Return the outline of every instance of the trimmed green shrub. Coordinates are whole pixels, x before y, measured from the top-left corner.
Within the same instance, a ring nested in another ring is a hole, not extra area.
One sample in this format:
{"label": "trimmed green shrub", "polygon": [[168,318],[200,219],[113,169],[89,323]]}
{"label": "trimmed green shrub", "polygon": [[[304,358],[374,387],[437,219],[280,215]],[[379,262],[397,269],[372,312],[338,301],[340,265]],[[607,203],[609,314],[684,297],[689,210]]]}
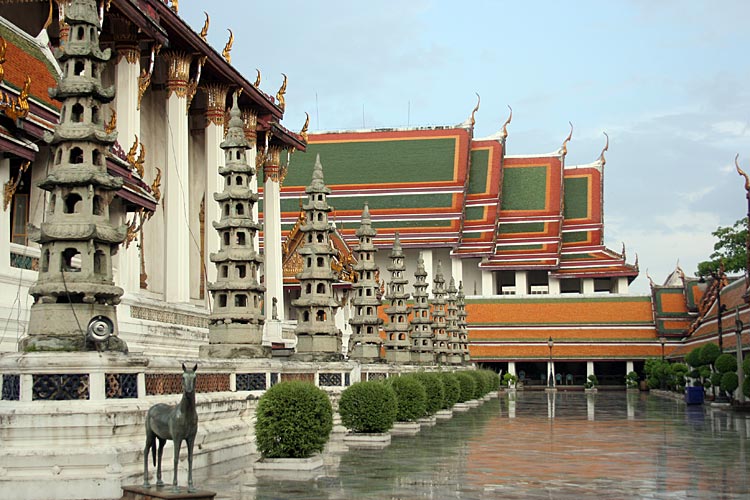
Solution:
{"label": "trimmed green shrub", "polygon": [[425,388],[414,376],[406,375],[388,378],[388,383],[395,392],[397,400],[397,415],[396,420],[399,422],[412,422],[426,415],[427,397]]}
{"label": "trimmed green shrub", "polygon": [[726,353],[722,354],[715,360],[714,365],[715,368],[719,373],[736,372],[737,368],[737,360],[735,356],[731,354]]}
{"label": "trimmed green shrub", "polygon": [[700,359],[702,364],[709,365],[713,365],[716,360],[721,354],[721,353],[717,344],[708,343],[700,348],[701,350]]}
{"label": "trimmed green shrub", "polygon": [[447,372],[441,372],[439,375],[443,383],[445,392],[445,397],[442,409],[450,409],[457,403],[460,397],[460,383],[453,373]]}
{"label": "trimmed green shrub", "polygon": [[670,365],[670,375],[669,384],[672,389],[683,393],[686,382],[686,377],[690,368],[684,363],[674,363]]}
{"label": "trimmed green shrub", "polygon": [[715,387],[720,387],[721,382],[722,374],[718,372],[713,372],[710,377],[710,381],[712,386]]}
{"label": "trimmed green shrub", "polygon": [[477,370],[469,370],[465,372],[470,375],[474,380],[475,384],[473,396],[468,399],[479,399],[483,397],[485,393],[485,378],[481,371]]}
{"label": "trimmed green shrub", "polygon": [[743,358],[743,371],[745,375],[746,376],[750,376],[750,356],[748,356]]}
{"label": "trimmed green shrub", "polygon": [[692,367],[697,368],[704,364],[701,359],[701,347],[696,347],[687,354],[684,361]]}
{"label": "trimmed green shrub", "polygon": [[486,395],[493,391],[497,391],[499,387],[500,383],[500,378],[498,374],[494,371],[490,369],[484,369],[479,371],[483,377],[483,391],[484,395]]}
{"label": "trimmed green shrub", "polygon": [[460,390],[459,397],[457,402],[462,403],[473,399],[476,389],[476,383],[473,377],[464,371],[459,371],[454,374],[458,381],[460,386]]}
{"label": "trimmed green shrub", "polygon": [[639,376],[635,371],[631,371],[626,375],[625,379],[626,383],[626,387],[629,389],[633,389],[638,388],[639,380]]}
{"label": "trimmed green shrub", "polygon": [[510,372],[506,372],[503,376],[502,381],[503,381],[503,385],[507,387],[515,387],[517,383],[518,377]]}
{"label": "trimmed green shrub", "polygon": [[584,388],[587,389],[595,388],[599,385],[598,379],[595,374],[592,374],[588,376],[588,380],[584,383]]}
{"label": "trimmed green shrub", "polygon": [[257,406],[255,430],[257,447],[264,458],[307,458],[323,450],[333,426],[333,413],[330,401],[326,393],[311,383],[296,381],[278,383],[269,389],[260,399]]}
{"label": "trimmed green shrub", "polygon": [[726,392],[731,396],[736,389],[739,385],[737,374],[736,372],[724,372],[721,377],[720,389]]}
{"label": "trimmed green shrub", "polygon": [[397,406],[396,395],[391,387],[382,383],[372,381],[355,383],[343,391],[339,403],[339,412],[344,426],[356,433],[382,433],[391,429],[396,418],[397,412]]}
{"label": "trimmed green shrub", "polygon": [[746,376],[742,386],[743,388],[743,393],[744,393],[746,397],[750,398],[750,376]]}
{"label": "trimmed green shrub", "polygon": [[414,377],[422,384],[425,389],[427,398],[426,403],[426,415],[433,415],[443,407],[445,399],[445,390],[443,382],[436,372],[419,372],[414,374]]}
{"label": "trimmed green shrub", "polygon": [[502,384],[501,376],[496,372],[492,370],[488,370],[488,376],[490,383],[490,392],[494,392],[499,390]]}

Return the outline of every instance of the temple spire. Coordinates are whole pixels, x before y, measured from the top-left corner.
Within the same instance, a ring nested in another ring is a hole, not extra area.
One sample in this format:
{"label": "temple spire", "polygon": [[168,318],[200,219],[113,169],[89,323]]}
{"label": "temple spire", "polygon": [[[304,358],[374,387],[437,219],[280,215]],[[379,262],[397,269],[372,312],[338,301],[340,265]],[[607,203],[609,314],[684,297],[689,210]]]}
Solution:
{"label": "temple spire", "polygon": [[390,273],[390,277],[386,298],[389,302],[389,306],[385,308],[385,313],[388,317],[388,322],[384,328],[386,335],[386,360],[390,363],[408,363],[411,359],[408,317],[410,313],[406,303],[410,295],[405,291],[405,287],[408,283],[405,274],[406,269],[404,255],[401,245],[399,233],[396,231],[390,256],[391,263],[387,268]]}

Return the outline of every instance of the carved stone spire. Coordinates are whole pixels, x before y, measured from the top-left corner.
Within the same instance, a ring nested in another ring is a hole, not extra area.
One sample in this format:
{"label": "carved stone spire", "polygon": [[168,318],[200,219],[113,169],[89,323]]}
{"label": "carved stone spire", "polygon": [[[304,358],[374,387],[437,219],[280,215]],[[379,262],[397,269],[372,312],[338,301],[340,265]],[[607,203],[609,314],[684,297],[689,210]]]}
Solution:
{"label": "carved stone spire", "polygon": [[42,246],[38,282],[28,291],[34,298],[30,316],[28,334],[20,343],[20,350],[57,350],[76,351],[92,349],[127,351],[126,343],[118,338],[116,307],[124,291],[113,282],[112,259],[127,234],[127,225],[114,225],[110,220],[109,208],[116,191],[122,186],[123,179],[109,175],[106,165],[106,152],[115,142],[118,133],[105,131],[103,105],[114,100],[114,87],[103,87],[101,77],[104,65],[110,58],[110,50],[101,50],[99,46],[99,21],[96,3],[92,0],[72,0],[65,12],[65,21],[70,28],[64,50],[56,53],[64,74],[56,88],[50,90],[50,96],[61,102],[63,111],[60,123],[45,139],[52,145],[53,157],[50,172],[38,186],[50,193],[50,202],[41,227],[31,230],[31,238]]}
{"label": "carved stone spire", "polygon": [[385,297],[389,302],[389,307],[384,308],[388,318],[388,322],[384,328],[386,335],[385,345],[386,349],[386,360],[390,363],[407,363],[411,361],[409,330],[407,301],[410,293],[405,292],[405,287],[408,283],[405,274],[406,269],[404,255],[400,241],[399,233],[396,232],[393,246],[390,255],[391,264],[387,268],[390,273],[390,280],[388,284],[388,292]]}
{"label": "carved stone spire", "polygon": [[336,250],[331,247],[330,236],[334,229],[328,221],[328,214],[332,210],[326,200],[331,191],[324,183],[322,165],[318,155],[314,166],[311,184],[306,187],[307,200],[302,207],[306,215],[306,223],[299,228],[303,235],[304,246],[298,251],[303,260],[303,271],[297,275],[301,287],[300,298],[291,303],[297,310],[298,323],[295,332],[297,336],[297,347],[295,357],[301,360],[338,360],[342,358],[341,332],[335,325],[334,317],[339,304],[334,298],[333,285],[337,278],[331,267],[331,262]]}
{"label": "carved stone spire", "polygon": [[414,304],[412,310],[413,315],[410,324],[411,354],[411,362],[421,364],[431,364],[435,362],[434,341],[434,337],[430,315],[430,307],[427,290],[428,284],[426,280],[427,274],[424,264],[424,261],[420,253],[417,263],[417,269],[415,273],[414,294],[413,293]]}
{"label": "carved stone spire", "polygon": [[254,242],[260,226],[253,218],[253,208],[259,196],[251,190],[250,183],[255,172],[253,167],[248,163],[246,154],[251,145],[245,137],[237,93],[234,92],[226,138],[220,145],[225,154],[225,166],[218,169],[224,180],[224,192],[214,194],[214,200],[220,204],[221,219],[212,224],[219,234],[220,244],[219,251],[210,255],[210,259],[217,267],[217,281],[208,285],[214,301],[209,328],[209,345],[201,348],[201,356],[228,358],[241,357],[267,357],[271,352],[262,346],[262,338],[264,319],[261,305],[265,289],[258,281],[258,272],[262,264],[262,258],[255,250]]}
{"label": "carved stone spire", "polygon": [[449,362],[450,346],[450,341],[447,330],[446,318],[445,281],[442,271],[441,261],[438,261],[434,277],[432,290],[433,294],[432,307],[432,325],[434,336],[434,342],[436,357],[436,361],[441,364]]}
{"label": "carved stone spire", "polygon": [[365,362],[374,362],[380,360],[380,349],[382,342],[379,332],[382,321],[378,316],[378,309],[381,303],[378,297],[379,287],[377,280],[379,273],[378,267],[375,263],[375,254],[377,250],[373,242],[377,232],[372,228],[368,204],[365,203],[362,213],[360,226],[356,232],[359,242],[353,249],[356,253],[357,262],[353,267],[358,278],[352,286],[354,297],[352,304],[354,308],[354,315],[350,320],[353,332],[351,340],[352,347],[349,351],[349,358]]}
{"label": "carved stone spire", "polygon": [[459,334],[457,298],[457,290],[455,286],[455,281],[451,277],[447,291],[446,324],[446,332],[448,339],[448,346],[449,350],[448,357],[448,362],[457,365],[462,363],[462,355],[459,344]]}
{"label": "carved stone spire", "polygon": [[456,303],[457,307],[459,343],[459,347],[461,358],[461,363],[465,364],[470,361],[468,338],[468,329],[467,316],[468,316],[465,305],[465,296],[462,282],[459,282],[459,286]]}

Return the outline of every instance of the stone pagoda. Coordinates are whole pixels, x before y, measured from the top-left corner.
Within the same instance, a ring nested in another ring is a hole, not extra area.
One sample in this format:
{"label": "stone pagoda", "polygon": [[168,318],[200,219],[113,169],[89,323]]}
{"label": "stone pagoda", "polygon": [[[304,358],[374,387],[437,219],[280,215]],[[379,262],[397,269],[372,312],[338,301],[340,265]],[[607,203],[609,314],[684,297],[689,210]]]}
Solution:
{"label": "stone pagoda", "polygon": [[385,345],[386,353],[386,361],[390,363],[409,363],[411,360],[408,317],[409,313],[407,302],[410,293],[405,292],[405,287],[408,281],[405,277],[405,262],[404,253],[401,246],[399,233],[396,231],[392,250],[389,256],[392,263],[386,268],[390,273],[390,280],[388,284],[388,292],[385,296],[390,305],[384,309],[389,321],[384,328],[386,335]]}
{"label": "stone pagoda", "polygon": [[38,186],[50,193],[45,219],[40,228],[31,228],[30,237],[41,245],[41,255],[37,282],[28,292],[35,298],[30,313],[28,336],[20,340],[20,350],[78,351],[91,349],[127,351],[127,345],[116,336],[118,332],[116,308],[124,291],[113,282],[112,259],[126,235],[126,225],[114,225],[110,220],[109,208],[116,191],[122,186],[123,180],[108,173],[106,163],[107,150],[116,142],[117,132],[105,129],[104,120],[108,113],[103,106],[115,98],[114,86],[103,88],[101,76],[111,51],[99,48],[99,21],[96,3],[92,0],[73,0],[65,10],[65,21],[69,27],[69,38],[56,54],[64,74],[57,87],[49,90],[50,96],[62,103],[59,126],[44,138],[51,144],[53,155],[49,173]]}
{"label": "stone pagoda", "polygon": [[459,342],[459,332],[457,298],[457,290],[455,286],[455,280],[451,277],[447,291],[446,324],[446,331],[448,338],[449,353],[448,356],[448,362],[455,365],[461,364],[463,357]]}
{"label": "stone pagoda", "polygon": [[318,155],[313,170],[311,184],[306,187],[307,200],[302,207],[307,221],[299,227],[303,235],[303,247],[298,250],[302,260],[302,271],[296,276],[300,283],[300,297],[291,303],[297,310],[297,326],[295,331],[297,338],[296,359],[306,361],[333,361],[342,359],[342,334],[335,324],[334,316],[339,306],[333,295],[333,286],[337,278],[330,264],[336,251],[331,244],[330,237],[334,229],[328,221],[328,213],[332,210],[327,201],[330,189],[325,186],[322,166]]}
{"label": "stone pagoda", "polygon": [[431,364],[435,362],[434,337],[430,315],[430,308],[427,290],[428,284],[426,280],[427,276],[423,259],[420,252],[417,263],[417,269],[415,273],[414,294],[413,293],[414,304],[412,308],[412,318],[410,324],[411,354],[411,362],[421,364]]}
{"label": "stone pagoda", "polygon": [[462,280],[459,284],[456,305],[457,305],[457,309],[459,336],[459,348],[462,359],[461,363],[468,363],[470,359],[468,337],[468,328],[467,315],[465,304],[465,297]]}
{"label": "stone pagoda", "polygon": [[447,332],[446,313],[446,297],[445,280],[442,271],[441,261],[438,262],[433,280],[432,321],[432,325],[434,336],[434,344],[436,356],[436,360],[439,364],[448,363],[450,352],[450,339]]}
{"label": "stone pagoda", "polygon": [[349,321],[353,330],[351,341],[352,347],[349,351],[349,358],[363,362],[375,362],[381,359],[380,352],[382,341],[379,331],[382,320],[378,315],[378,309],[381,303],[379,296],[379,284],[376,278],[380,272],[375,262],[375,254],[377,250],[373,242],[377,230],[372,228],[368,204],[365,203],[361,218],[361,224],[355,233],[360,243],[353,248],[357,256],[357,262],[354,266],[357,278],[352,287],[354,294],[352,302],[354,309],[354,315]]}
{"label": "stone pagoda", "polygon": [[265,289],[258,281],[258,272],[262,264],[262,257],[255,249],[256,232],[262,227],[253,218],[253,210],[259,196],[251,189],[251,181],[255,173],[254,168],[248,163],[247,152],[252,146],[245,136],[244,125],[238,103],[238,93],[235,91],[226,136],[220,147],[224,152],[225,166],[219,168],[219,173],[224,179],[224,190],[220,193],[214,193],[214,200],[220,205],[220,221],[214,221],[213,226],[219,235],[220,245],[218,252],[210,254],[210,260],[217,266],[217,281],[208,285],[213,298],[213,308],[209,325],[209,345],[201,346],[200,353],[203,357],[235,358],[240,357],[265,357],[270,355],[270,349],[262,346],[264,318],[261,306]]}

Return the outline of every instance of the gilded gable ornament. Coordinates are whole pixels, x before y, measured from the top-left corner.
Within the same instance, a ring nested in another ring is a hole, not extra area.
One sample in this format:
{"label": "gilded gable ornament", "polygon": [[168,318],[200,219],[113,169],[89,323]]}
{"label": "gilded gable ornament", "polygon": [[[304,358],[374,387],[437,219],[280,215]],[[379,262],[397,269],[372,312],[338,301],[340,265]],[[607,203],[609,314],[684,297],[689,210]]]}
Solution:
{"label": "gilded gable ornament", "polygon": [[568,135],[562,144],[561,149],[560,147],[559,154],[563,157],[567,155],[567,144],[572,138],[573,129],[573,125],[572,122],[569,122],[570,127],[570,131]]}
{"label": "gilded gable ornament", "polygon": [[477,103],[473,110],[472,110],[470,118],[470,123],[472,128],[474,127],[476,122],[475,117],[476,112],[479,110],[481,100],[480,96],[477,92],[476,94],[477,98]]}
{"label": "gilded gable ornament", "polygon": [[227,29],[229,32],[229,38],[222,52],[222,55],[225,59],[227,63],[231,64],[231,52],[234,39],[233,33],[231,29]]}
{"label": "gilded gable ornament", "polygon": [[207,35],[210,23],[210,18],[208,14],[204,10],[205,19],[203,27],[199,35],[205,43],[207,40]]}
{"label": "gilded gable ornament", "polygon": [[276,95],[276,99],[279,107],[283,112],[285,109],[285,97],[287,86],[287,75],[283,73],[282,74],[284,78],[283,82],[279,90]]}
{"label": "gilded gable ornament", "polygon": [[17,189],[19,185],[23,175],[29,167],[31,162],[27,160],[19,167],[19,171],[16,179],[10,178],[4,185],[4,210],[8,211],[7,210]]}
{"label": "gilded gable ornament", "polygon": [[507,127],[511,122],[513,114],[513,111],[510,105],[508,105],[510,112],[508,117],[502,126],[501,137],[503,141],[508,138],[508,134]]}
{"label": "gilded gable ornament", "polygon": [[254,87],[259,88],[259,87],[261,83],[261,72],[260,70],[256,68],[257,75],[254,83]]}
{"label": "gilded gable ornament", "polygon": [[609,143],[609,138],[607,133],[603,132],[606,138],[606,142],[604,147],[600,154],[599,159],[598,159],[603,167],[606,163],[606,159],[604,155],[605,152],[608,151]]}
{"label": "gilded gable ornament", "polygon": [[308,143],[308,130],[310,118],[308,113],[306,112],[305,111],[306,119],[306,120],[299,134],[303,142],[306,144]]}

